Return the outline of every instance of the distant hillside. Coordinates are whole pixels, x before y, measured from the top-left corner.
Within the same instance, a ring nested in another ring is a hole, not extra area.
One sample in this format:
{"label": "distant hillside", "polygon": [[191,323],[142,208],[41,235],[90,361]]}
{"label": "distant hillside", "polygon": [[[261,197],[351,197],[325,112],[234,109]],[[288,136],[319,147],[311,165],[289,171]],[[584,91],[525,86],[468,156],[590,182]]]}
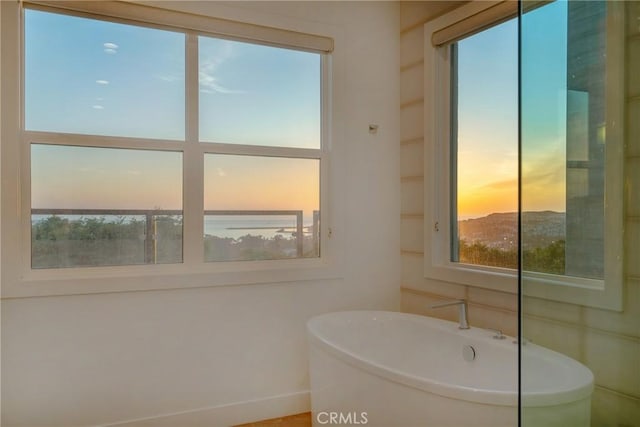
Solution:
{"label": "distant hillside", "polygon": [[522,220],[523,222],[523,247],[527,249],[535,247],[545,247],[556,241],[566,239],[566,215],[564,212],[542,211],[540,212],[524,212]]}
{"label": "distant hillside", "polygon": [[[491,247],[507,250],[511,250],[517,247],[517,213],[512,211],[507,213],[493,213],[485,217],[459,221],[459,237],[470,243],[479,241]],[[565,238],[565,212],[541,211],[539,212],[524,212],[522,216],[523,224],[523,248],[542,247],[547,246],[553,242]]]}

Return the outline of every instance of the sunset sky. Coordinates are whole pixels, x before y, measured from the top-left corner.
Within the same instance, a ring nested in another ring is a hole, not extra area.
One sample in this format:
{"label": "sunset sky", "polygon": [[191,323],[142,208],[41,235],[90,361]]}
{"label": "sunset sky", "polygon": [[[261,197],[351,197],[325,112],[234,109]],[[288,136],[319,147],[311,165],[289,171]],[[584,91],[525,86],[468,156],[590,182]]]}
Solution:
{"label": "sunset sky", "polygon": [[493,212],[517,212],[517,170],[518,154],[517,137],[518,115],[517,20],[512,20],[458,42],[458,219],[484,216]]}
{"label": "sunset sky", "polygon": [[[458,184],[458,219],[464,219],[484,216],[493,212],[517,212],[517,165],[518,161],[517,132],[518,116],[517,19],[507,22],[458,42],[459,73]],[[523,140],[523,210],[565,210],[566,62],[566,2],[555,2],[525,14],[523,18],[523,52],[522,56],[523,78],[523,116],[522,120]]]}
{"label": "sunset sky", "polygon": [[[33,130],[176,140],[185,139],[185,103],[184,34],[27,10],[25,42],[26,49],[25,110],[26,129]],[[320,55],[200,36],[199,72],[200,140],[204,142],[244,143],[272,146],[320,148]],[[458,219],[517,210],[517,88],[517,20],[512,20],[459,42]],[[36,145],[32,147],[32,207],[37,208],[61,208],[180,209],[182,205],[182,153]],[[523,55],[523,210],[565,210],[566,58],[566,2],[554,2],[524,16]],[[205,209],[319,209],[319,161],[213,155],[205,155]]]}

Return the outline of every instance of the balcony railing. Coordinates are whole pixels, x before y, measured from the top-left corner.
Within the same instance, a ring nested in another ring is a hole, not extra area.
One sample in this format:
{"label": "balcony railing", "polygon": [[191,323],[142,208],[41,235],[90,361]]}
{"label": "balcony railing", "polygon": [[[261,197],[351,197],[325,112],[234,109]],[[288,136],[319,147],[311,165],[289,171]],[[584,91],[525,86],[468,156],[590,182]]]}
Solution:
{"label": "balcony railing", "polygon": [[[157,243],[158,239],[157,224],[157,218],[163,216],[183,216],[183,210],[149,209],[64,209],[36,208],[31,210],[32,215],[54,216],[86,216],[145,217],[144,263],[153,264],[157,263]],[[309,227],[305,227],[303,221],[303,210],[204,210],[204,217],[209,216],[290,216],[295,217],[295,227],[296,257],[304,257],[304,240],[305,228],[310,228],[310,232],[313,242],[314,253],[319,255],[319,211],[313,211],[313,224]],[[256,227],[246,226],[233,229],[270,229],[283,227]]]}

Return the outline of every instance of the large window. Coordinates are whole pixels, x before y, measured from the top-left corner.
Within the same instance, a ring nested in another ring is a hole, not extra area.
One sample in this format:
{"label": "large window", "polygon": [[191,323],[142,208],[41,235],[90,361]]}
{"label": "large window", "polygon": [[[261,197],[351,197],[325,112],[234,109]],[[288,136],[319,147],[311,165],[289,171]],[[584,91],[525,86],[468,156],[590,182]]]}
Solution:
{"label": "large window", "polygon": [[[560,2],[526,4],[521,21],[516,20],[515,2],[469,4],[425,26],[431,38],[425,52],[425,131],[427,183],[425,205],[425,273],[429,277],[515,292],[516,269],[520,264],[527,294],[566,298],[576,289],[600,291],[616,287],[621,275],[620,240],[622,208],[620,109],[615,102],[621,96],[620,31],[616,26],[616,7],[606,2]],[[591,304],[591,297],[576,296],[574,300]]]}
{"label": "large window", "polygon": [[30,246],[29,265],[32,270],[148,264],[203,264],[217,262],[319,258],[321,253],[321,182],[325,179],[328,150],[324,145],[323,107],[327,92],[325,51],[276,43],[250,43],[250,36],[241,41],[174,26],[148,25],[27,5],[23,14],[24,104],[21,143],[27,147],[28,201]]}
{"label": "large window", "polygon": [[518,257],[518,30],[516,2],[492,3],[472,2],[425,25],[426,44],[425,53],[425,252],[424,265],[426,277],[515,292]]}

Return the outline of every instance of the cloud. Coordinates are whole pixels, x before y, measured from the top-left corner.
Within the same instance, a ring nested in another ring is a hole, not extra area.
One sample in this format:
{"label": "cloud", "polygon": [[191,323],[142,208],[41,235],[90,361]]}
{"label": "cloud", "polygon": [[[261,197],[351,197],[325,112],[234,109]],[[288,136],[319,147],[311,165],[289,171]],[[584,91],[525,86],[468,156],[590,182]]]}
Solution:
{"label": "cloud", "polygon": [[93,108],[94,109],[101,110],[105,108],[101,105],[93,105],[92,109]]}
{"label": "cloud", "polygon": [[100,80],[96,80],[96,83],[102,85],[108,85],[110,81],[101,79]]}
{"label": "cloud", "polygon": [[105,53],[110,54],[115,54],[119,51],[116,50],[120,47],[116,44],[111,42],[105,42],[107,43],[103,43],[104,51]]}
{"label": "cloud", "polygon": [[241,94],[246,92],[242,90],[228,88],[219,83],[219,79],[215,76],[219,67],[230,59],[234,57],[233,44],[227,41],[221,41],[215,44],[215,51],[208,49],[203,56],[207,56],[200,64],[199,74],[200,92],[210,94],[214,93],[231,94]]}
{"label": "cloud", "polygon": [[199,75],[200,87],[200,92],[209,94],[213,93],[232,94],[242,94],[247,92],[242,90],[230,89],[225,87],[221,85],[217,82],[217,78],[211,74],[205,73],[207,72],[200,71]]}

